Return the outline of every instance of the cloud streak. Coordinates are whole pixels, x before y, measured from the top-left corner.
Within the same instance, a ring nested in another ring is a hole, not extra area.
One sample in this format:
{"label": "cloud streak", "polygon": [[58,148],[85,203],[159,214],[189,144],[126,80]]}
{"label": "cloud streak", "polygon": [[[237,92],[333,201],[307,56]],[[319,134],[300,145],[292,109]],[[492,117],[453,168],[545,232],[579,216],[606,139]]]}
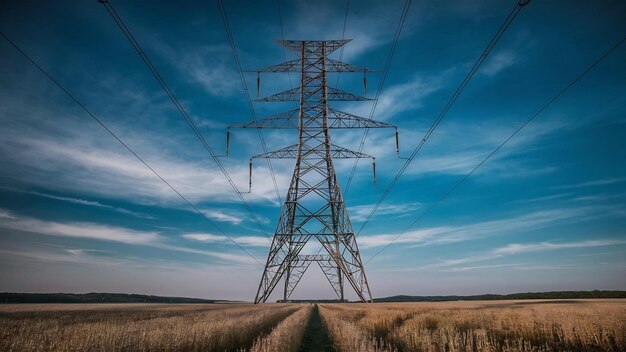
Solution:
{"label": "cloud streak", "polygon": [[626,182],[626,177],[619,177],[617,178],[609,178],[593,180],[585,182],[575,184],[559,186],[554,188],[564,189],[579,188],[588,187],[601,186],[610,185],[618,183]]}
{"label": "cloud streak", "polygon": [[570,249],[581,248],[600,247],[618,245],[626,244],[626,240],[620,240],[604,239],[602,240],[592,240],[576,242],[567,242],[563,243],[545,242],[521,244],[517,243],[510,244],[504,247],[498,248],[493,251],[494,254],[500,255],[510,255],[524,253],[546,251],[551,250]]}
{"label": "cloud streak", "polygon": [[138,231],[120,227],[115,227],[90,223],[79,222],[71,223],[64,223],[49,221],[45,221],[32,218],[14,216],[8,220],[0,221],[0,227],[16,230],[54,236],[83,238],[117,242],[136,245],[139,244],[150,244],[160,239],[159,234],[155,232],[143,231]]}
{"label": "cloud streak", "polygon": [[156,219],[153,216],[146,214],[132,211],[124,208],[111,206],[97,201],[92,201],[78,198],[58,196],[50,194],[38,192],[23,192],[30,194],[71,203],[101,208],[108,209],[124,214],[130,215],[138,218],[151,219]]}
{"label": "cloud streak", "polygon": [[215,210],[201,210],[202,214],[211,219],[222,222],[227,222],[236,225],[238,225],[244,221],[244,218],[240,216],[234,215],[235,212],[233,211],[229,214],[222,210],[217,209]]}
{"label": "cloud streak", "polygon": [[[437,227],[415,230],[406,232],[393,243],[403,244],[412,244],[416,246],[456,243],[491,236],[539,229],[559,224],[567,220],[579,222],[614,215],[612,207],[597,206],[593,207],[563,208],[536,211],[507,218],[461,225]],[[377,247],[387,245],[397,234],[378,234],[380,235],[359,236],[359,243],[364,248]]]}
{"label": "cloud streak", "polygon": [[[0,174],[19,183],[26,183],[61,191],[71,191],[129,200],[142,203],[182,203],[177,195],[131,155],[105,141],[97,134],[80,135],[65,139],[59,138],[52,139],[46,136],[28,136],[5,133],[7,145],[11,145],[11,151],[4,149],[2,159],[13,167],[3,169]],[[143,151],[139,152],[145,160],[183,194],[192,201],[218,200],[228,202],[237,202],[237,197],[220,171],[213,167],[211,161],[192,161],[165,154],[150,142],[140,141]],[[266,168],[258,167],[254,193],[249,196],[250,201],[273,200],[273,185],[265,176],[267,172]],[[247,172],[245,163],[235,163],[228,169],[233,180],[247,180]],[[278,183],[287,184],[287,175],[277,174]],[[216,213],[214,217],[229,221],[236,221],[233,217],[227,218]],[[86,205],[99,206],[94,203],[82,202]],[[72,200],[77,204],[81,200]],[[115,209],[121,212],[125,210]]]}
{"label": "cloud streak", "polygon": [[132,245],[142,245],[167,250],[204,255],[218,259],[245,264],[250,264],[255,263],[253,259],[247,256],[222,252],[183,247],[166,243],[164,236],[157,232],[151,231],[143,231],[126,228],[98,224],[85,222],[73,222],[65,223],[50,221],[46,221],[28,217],[23,217],[3,211],[9,216],[0,217],[0,228],[8,229],[27,232],[50,236],[90,239],[102,241],[122,243]]}
{"label": "cloud streak", "polygon": [[517,57],[512,51],[508,50],[504,50],[497,53],[492,56],[489,61],[484,64],[481,69],[481,72],[489,76],[493,76],[499,73],[517,62]]}
{"label": "cloud streak", "polygon": [[[385,215],[395,217],[402,217],[414,212],[422,207],[421,203],[417,202],[409,202],[411,203],[406,203],[387,205],[385,204],[380,206],[377,211],[377,215],[381,216]],[[368,204],[366,205],[361,205],[349,207],[348,210],[352,221],[363,221],[369,214],[373,208],[375,204]]]}
{"label": "cloud streak", "polygon": [[508,245],[494,249],[491,251],[482,255],[447,260],[434,264],[426,266],[428,268],[450,268],[441,270],[448,271],[462,271],[512,266],[529,269],[529,264],[500,264],[476,266],[466,266],[456,267],[462,264],[473,263],[497,259],[520,254],[569,249],[603,247],[623,245],[626,244],[626,240],[616,239],[600,239],[598,240],[587,240],[572,242],[551,242],[547,241],[534,243],[512,243]]}
{"label": "cloud streak", "polygon": [[[224,243],[228,244],[233,242],[226,236],[203,233],[189,233],[187,234],[183,234],[182,237],[189,240],[198,241],[208,243]],[[237,236],[231,238],[241,245],[249,246],[264,247],[269,247],[269,241],[267,238],[258,236]]]}

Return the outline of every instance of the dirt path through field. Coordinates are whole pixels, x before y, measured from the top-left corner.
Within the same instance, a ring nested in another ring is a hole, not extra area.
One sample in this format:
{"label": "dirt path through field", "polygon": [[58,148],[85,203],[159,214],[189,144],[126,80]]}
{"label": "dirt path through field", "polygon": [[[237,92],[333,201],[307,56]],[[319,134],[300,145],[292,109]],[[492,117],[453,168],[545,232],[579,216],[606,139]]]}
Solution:
{"label": "dirt path through field", "polygon": [[333,352],[335,351],[333,347],[332,342],[322,322],[320,317],[318,305],[316,304],[313,308],[312,314],[303,337],[302,344],[300,350],[302,352]]}

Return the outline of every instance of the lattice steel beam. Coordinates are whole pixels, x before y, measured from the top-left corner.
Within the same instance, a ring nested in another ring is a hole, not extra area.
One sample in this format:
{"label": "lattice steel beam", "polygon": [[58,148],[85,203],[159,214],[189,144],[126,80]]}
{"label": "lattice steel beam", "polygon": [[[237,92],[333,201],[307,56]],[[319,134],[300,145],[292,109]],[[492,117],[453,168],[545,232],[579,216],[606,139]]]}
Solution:
{"label": "lattice steel beam", "polygon": [[[257,155],[252,158],[295,158],[296,162],[290,185],[280,216],[254,303],[265,303],[280,281],[284,280],[283,302],[289,298],[312,262],[317,262],[339,299],[344,300],[344,282],[348,283],[361,301],[370,302],[372,298],[357,243],[336,176],[333,162],[334,158],[374,158],[369,155],[334,145],[330,142],[330,128],[390,128],[395,126],[345,113],[328,107],[328,101],[362,101],[370,99],[327,86],[327,72],[366,72],[370,70],[327,58],[329,54],[350,40],[308,41],[284,40],[279,43],[297,54],[300,58],[266,68],[262,72],[286,72],[298,70],[300,74],[300,86],[256,101],[265,102],[299,101],[299,108],[261,120],[235,125],[229,128],[298,128],[299,135],[298,143],[275,151]],[[316,239],[323,254],[313,256],[300,254],[303,248],[312,238]]]}

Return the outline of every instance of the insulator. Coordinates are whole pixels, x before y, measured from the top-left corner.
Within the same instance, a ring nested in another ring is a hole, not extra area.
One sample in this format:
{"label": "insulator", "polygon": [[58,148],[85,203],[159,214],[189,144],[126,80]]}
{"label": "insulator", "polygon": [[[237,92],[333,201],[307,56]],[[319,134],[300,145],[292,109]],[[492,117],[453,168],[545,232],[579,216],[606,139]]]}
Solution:
{"label": "insulator", "polygon": [[364,70],[363,84],[364,92],[364,96],[368,95],[366,93],[367,82],[366,79],[366,74]]}
{"label": "insulator", "polygon": [[376,167],[375,158],[373,158],[372,167],[373,165],[373,184],[375,188],[376,186]]}
{"label": "insulator", "polygon": [[398,157],[399,155],[399,134],[397,129],[396,127],[395,133],[396,147],[396,151]]}
{"label": "insulator", "polygon": [[226,156],[230,155],[229,154],[230,138],[230,129],[227,129],[226,142]]}
{"label": "insulator", "polygon": [[249,191],[247,192],[251,192],[252,178],[252,159],[250,159],[249,164]]}
{"label": "insulator", "polygon": [[261,96],[260,95],[260,71],[257,71],[257,97]]}

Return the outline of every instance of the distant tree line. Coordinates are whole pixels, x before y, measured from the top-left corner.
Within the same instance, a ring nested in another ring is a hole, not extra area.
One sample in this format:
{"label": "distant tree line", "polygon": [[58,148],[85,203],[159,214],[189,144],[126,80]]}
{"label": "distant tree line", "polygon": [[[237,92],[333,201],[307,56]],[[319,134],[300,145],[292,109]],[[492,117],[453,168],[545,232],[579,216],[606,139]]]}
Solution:
{"label": "distant tree line", "polygon": [[65,293],[18,293],[4,292],[0,294],[0,303],[215,303],[221,301],[203,299],[179,297],[166,297],[149,295],[114,293],[87,293],[83,294]]}
{"label": "distant tree line", "polygon": [[[0,296],[0,303],[207,303],[230,302],[225,300],[216,300],[180,297],[168,297],[149,295],[114,293],[87,293],[83,294],[67,293],[22,293],[2,292]],[[595,291],[563,291],[518,293],[502,295],[496,294],[490,294],[463,296],[458,295],[440,296],[416,296],[400,295],[374,299],[374,302],[421,302],[489,300],[512,300],[535,299],[573,299],[596,298],[626,298],[626,291],[593,290]],[[311,302],[326,303],[335,303],[340,301],[330,299],[322,300],[292,300],[288,302],[299,303]]]}
{"label": "distant tree line", "polygon": [[562,291],[540,292],[534,292],[507,294],[503,295],[497,294],[488,294],[464,296],[453,295],[447,296],[413,296],[401,295],[374,299],[375,302],[435,302],[440,301],[481,300],[511,300],[534,299],[562,299],[607,298],[626,298],[626,291],[592,290],[594,291]]}

